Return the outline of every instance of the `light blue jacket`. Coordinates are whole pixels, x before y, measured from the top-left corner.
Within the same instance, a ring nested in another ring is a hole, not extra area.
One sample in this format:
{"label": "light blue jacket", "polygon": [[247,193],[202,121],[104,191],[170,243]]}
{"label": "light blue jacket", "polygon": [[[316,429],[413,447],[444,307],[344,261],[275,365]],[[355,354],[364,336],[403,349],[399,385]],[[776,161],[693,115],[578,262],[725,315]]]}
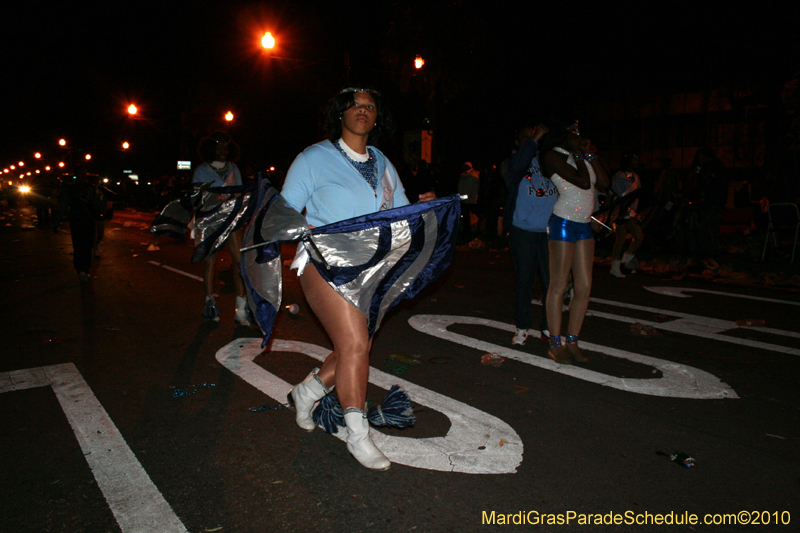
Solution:
{"label": "light blue jacket", "polygon": [[192,181],[194,183],[210,183],[212,187],[237,186],[242,186],[241,174],[238,168],[233,162],[229,162],[228,171],[222,177],[211,167],[209,163],[205,162],[198,166],[195,170]]}
{"label": "light blue jacket", "polygon": [[302,213],[305,208],[308,225],[320,226],[409,204],[405,191],[395,168],[382,153],[374,147],[370,147],[376,156],[376,174],[381,176],[375,191],[353,166],[338,150],[331,141],[325,140],[307,148],[297,156],[289,170],[281,193],[290,206]]}

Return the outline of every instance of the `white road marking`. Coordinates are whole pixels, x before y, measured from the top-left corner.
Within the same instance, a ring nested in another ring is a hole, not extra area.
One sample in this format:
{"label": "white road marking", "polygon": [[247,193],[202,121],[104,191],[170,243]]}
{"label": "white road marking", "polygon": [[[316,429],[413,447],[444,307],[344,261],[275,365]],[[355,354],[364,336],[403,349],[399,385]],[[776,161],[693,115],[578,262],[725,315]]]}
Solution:
{"label": "white road marking", "polygon": [[[404,388],[414,403],[423,405],[442,413],[450,419],[451,427],[445,437],[415,438],[388,436],[374,429],[370,430],[373,440],[392,462],[418,468],[475,474],[491,474],[514,473],[522,461],[523,444],[518,434],[505,422],[480,410],[394,376],[370,367],[369,382],[387,390],[395,383]],[[245,381],[280,403],[284,403],[292,385],[279,378],[253,362],[254,358],[262,352],[259,339],[239,339],[228,344],[217,352],[216,357],[219,362]],[[274,339],[272,343],[272,350],[302,353],[323,362],[331,351],[312,344]],[[345,441],[344,430],[334,435]]]}
{"label": "white road marking", "polygon": [[156,261],[147,261],[156,266],[158,266],[179,274],[201,282],[204,282],[203,278],[187,272],[182,271],[173,267],[160,263]]}
{"label": "white road marking", "polygon": [[[800,333],[772,328],[738,326],[735,322],[668,310],[631,304],[598,298],[590,298],[590,302],[598,303],[669,316],[677,317],[677,320],[662,322],[650,321],[639,318],[634,318],[595,310],[591,310],[593,316],[629,323],[639,323],[652,326],[658,329],[696,336],[724,342],[795,355],[800,355],[800,349],[775,344],[729,336],[719,334],[727,331],[737,329],[748,329],[793,338],[800,338]],[[532,300],[536,304],[541,305],[541,300]]]}
{"label": "white road marking", "polygon": [[187,533],[186,529],[147,474],[90,388],[72,363],[55,365],[0,373],[0,393],[36,387],[51,386],[73,430],[91,470],[121,530],[125,533]]}
{"label": "white road marking", "polygon": [[[487,319],[473,317],[440,315],[417,315],[409,318],[409,324],[416,330],[485,352],[496,353],[508,359],[512,359],[545,369],[571,376],[576,378],[625,391],[657,396],[702,399],[739,398],[732,388],[711,374],[695,368],[647,356],[581,341],[581,346],[587,350],[602,353],[654,367],[662,372],[662,378],[646,379],[618,378],[573,365],[560,365],[548,358],[537,356],[448,331],[447,327],[455,323],[486,326],[514,333],[516,326]],[[540,332],[535,332],[533,337],[538,337]]]}
{"label": "white road marking", "polygon": [[691,298],[692,296],[683,293],[688,292],[694,292],[712,294],[730,297],[734,297],[767,302],[791,305],[800,306],[800,302],[794,302],[785,300],[765,298],[726,292],[720,291],[714,291],[701,289],[674,287],[652,287],[644,286],[643,288],[654,293],[676,297],[685,298]]}

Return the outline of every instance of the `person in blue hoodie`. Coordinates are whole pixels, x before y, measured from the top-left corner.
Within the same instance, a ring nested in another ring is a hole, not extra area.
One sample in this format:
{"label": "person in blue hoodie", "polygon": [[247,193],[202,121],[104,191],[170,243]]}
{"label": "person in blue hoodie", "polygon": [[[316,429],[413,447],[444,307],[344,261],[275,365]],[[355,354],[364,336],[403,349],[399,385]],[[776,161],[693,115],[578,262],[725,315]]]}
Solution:
{"label": "person in blue hoodie", "polygon": [[543,124],[534,128],[527,126],[520,129],[516,142],[517,148],[508,159],[503,162],[501,170],[509,192],[503,218],[504,231],[508,234],[515,276],[514,295],[514,312],[516,331],[511,344],[524,345],[533,322],[531,315],[531,300],[537,272],[543,286],[542,317],[540,321],[540,338],[547,343],[549,335],[545,307],[546,296],[549,286],[549,258],[547,225],[558,195],[556,188],[549,178],[542,175],[539,159],[539,141],[548,130]]}
{"label": "person in blue hoodie", "polygon": [[[315,227],[408,205],[408,200],[396,169],[383,153],[372,145],[380,135],[391,128],[390,117],[378,92],[368,88],[352,87],[343,90],[329,102],[325,114],[329,138],[309,147],[297,156],[288,172],[281,194],[291,207],[305,215],[308,226]],[[385,471],[392,463],[374,444],[369,434],[369,426],[364,412],[369,371],[369,355],[372,342],[364,314],[332,288],[312,265],[306,268],[308,257],[304,247],[300,246],[292,268],[297,268],[302,288],[308,302],[332,341],[334,348],[319,370],[312,371],[303,382],[295,386],[290,393],[296,409],[296,422],[303,430],[312,431],[316,427],[311,415],[314,404],[335,387],[348,430],[347,449],[366,468]],[[420,201],[434,199],[435,194],[429,192],[419,196]]]}

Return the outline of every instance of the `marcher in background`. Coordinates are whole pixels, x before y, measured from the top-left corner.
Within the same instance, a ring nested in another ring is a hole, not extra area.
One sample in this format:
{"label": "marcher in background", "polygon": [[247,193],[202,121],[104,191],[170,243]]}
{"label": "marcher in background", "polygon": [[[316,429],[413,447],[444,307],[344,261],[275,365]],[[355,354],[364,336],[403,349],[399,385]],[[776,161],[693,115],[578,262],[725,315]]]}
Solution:
{"label": "marcher in background", "polygon": [[[554,121],[542,141],[542,151],[543,175],[550,178],[558,189],[559,194],[549,224],[550,282],[546,305],[547,317],[550,333],[550,348],[547,354],[559,364],[571,364],[572,360],[583,363],[589,360],[578,347],[578,339],[588,305],[591,289],[595,239],[590,220],[595,205],[594,186],[605,190],[610,183],[602,164],[593,163],[597,156],[590,141],[581,137],[576,123],[572,125]],[[567,334],[562,343],[562,308],[570,271],[574,280],[574,294],[570,306]]]}
{"label": "marcher in background", "polygon": [[69,221],[70,231],[73,247],[73,264],[82,284],[90,280],[89,276],[92,260],[92,249],[94,245],[96,236],[96,224],[101,218],[106,208],[106,202],[97,185],[89,183],[86,168],[78,165],[75,169],[75,175],[73,181],[64,183],[59,197],[58,208],[54,221],[54,228],[55,232],[64,218]]}
{"label": "marcher in background", "polygon": [[474,168],[471,162],[467,161],[462,166],[462,173],[459,178],[458,185],[458,193],[461,197],[461,207],[462,222],[460,240],[468,242],[472,240],[473,235],[472,228],[474,218],[477,227],[478,212],[477,205],[480,188],[479,171]]}
{"label": "marcher in background", "polygon": [[688,185],[685,195],[694,206],[698,217],[696,224],[698,252],[706,267],[715,270],[719,268],[716,258],[719,251],[719,234],[722,211],[728,201],[729,187],[728,171],[717,157],[713,149],[708,147],[700,150],[696,155],[694,161],[694,171],[688,180]]}
{"label": "marcher in background", "polygon": [[[614,277],[623,278],[627,276],[621,271],[621,264],[634,273],[639,269],[635,256],[642,243],[644,236],[638,216],[638,197],[630,202],[614,224],[616,238],[613,250],[611,273]],[[612,179],[611,190],[615,199],[620,199],[641,190],[641,181],[636,171],[638,164],[638,155],[632,154],[623,156],[619,171],[615,173]],[[630,233],[632,241],[627,251],[623,254],[625,242]]]}
{"label": "marcher in background", "polygon": [[[242,182],[240,171],[234,162],[238,156],[238,146],[233,142],[228,134],[223,132],[216,132],[201,140],[198,149],[199,154],[203,161],[196,169],[192,180],[194,184],[208,184],[212,187],[241,186]],[[240,251],[243,237],[243,228],[230,233],[227,243],[233,263],[232,268],[234,287],[236,294],[235,321],[241,325],[250,325],[245,288],[240,269],[241,253]],[[215,270],[217,255],[213,253],[204,260],[204,274],[205,302],[202,317],[209,321],[219,321],[220,314],[214,298]]]}
{"label": "marcher in background", "polygon": [[533,322],[531,316],[531,302],[537,271],[542,285],[542,317],[539,324],[541,341],[549,342],[549,332],[545,308],[550,279],[549,268],[549,241],[547,233],[547,225],[558,197],[556,187],[550,179],[542,175],[539,158],[539,141],[549,129],[541,124],[534,128],[527,126],[520,129],[515,143],[517,148],[503,163],[501,169],[508,191],[503,221],[504,231],[509,234],[509,242],[515,276],[514,293],[514,312],[516,331],[511,344],[524,345],[529,335]]}

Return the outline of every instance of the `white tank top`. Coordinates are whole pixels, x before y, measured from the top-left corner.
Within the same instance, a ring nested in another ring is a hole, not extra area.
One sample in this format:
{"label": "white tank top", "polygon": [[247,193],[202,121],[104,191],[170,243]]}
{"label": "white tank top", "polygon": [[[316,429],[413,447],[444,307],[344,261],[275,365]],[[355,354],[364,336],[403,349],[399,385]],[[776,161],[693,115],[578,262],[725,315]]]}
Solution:
{"label": "white tank top", "polygon": [[[594,187],[596,180],[596,175],[590,162],[586,162],[590,177],[590,188],[584,190],[564,179],[555,173],[550,178],[558,190],[559,196],[554,206],[553,213],[558,216],[574,222],[585,223],[589,221],[595,205]],[[563,149],[557,147],[552,150],[568,156],[567,163],[577,170],[577,165],[573,156]]]}

